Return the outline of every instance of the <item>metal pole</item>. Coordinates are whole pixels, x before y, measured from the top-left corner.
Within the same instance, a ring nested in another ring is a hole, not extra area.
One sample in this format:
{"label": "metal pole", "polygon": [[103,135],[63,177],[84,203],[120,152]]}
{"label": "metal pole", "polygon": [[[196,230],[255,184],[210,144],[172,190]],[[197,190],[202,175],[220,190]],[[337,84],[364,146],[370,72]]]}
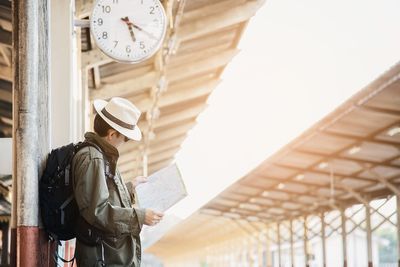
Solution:
{"label": "metal pole", "polygon": [[308,255],[309,257],[308,246],[308,239],[307,235],[308,231],[307,224],[307,216],[305,216],[304,219],[304,239],[303,237],[304,244],[304,248],[305,262],[305,266],[308,267],[309,267],[309,260]]}
{"label": "metal pole", "polygon": [[280,267],[282,266],[281,255],[281,244],[280,227],[280,223],[277,223],[277,234],[278,256],[278,266]]}
{"label": "metal pole", "polygon": [[365,205],[366,213],[365,211],[366,221],[366,225],[367,243],[367,249],[368,263],[368,267],[373,267],[372,256],[372,237],[371,222],[371,218],[370,209],[369,205]]}
{"label": "metal pole", "polygon": [[341,212],[341,219],[342,237],[342,244],[343,262],[343,267],[347,267],[347,237],[346,220],[345,209],[343,209],[339,212]]}
{"label": "metal pole", "polygon": [[270,248],[270,241],[271,243],[269,236],[269,228],[267,228],[266,233],[266,259],[267,265],[268,267],[272,267],[272,260]]}
{"label": "metal pole", "polygon": [[398,260],[398,267],[400,267],[400,196],[398,195],[396,196],[397,204],[397,208],[396,206],[397,212],[397,248],[398,252],[397,256]]}
{"label": "metal pole", "polygon": [[13,71],[14,75],[13,92],[13,155],[14,159],[13,182],[12,246],[11,262],[12,266],[47,266],[46,241],[39,229],[39,223],[38,182],[44,160],[49,149],[49,104],[48,100],[49,94],[49,4],[48,0],[28,0],[24,1],[12,1],[13,19]]}
{"label": "metal pole", "polygon": [[294,267],[294,252],[293,235],[293,222],[294,221],[290,220],[290,252],[291,262],[291,266]]}
{"label": "metal pole", "polygon": [[258,246],[257,249],[258,254],[257,255],[258,264],[256,265],[259,267],[263,267],[263,238],[261,230],[258,234],[257,245]]}
{"label": "metal pole", "polygon": [[324,212],[322,212],[321,215],[321,233],[322,247],[322,251],[323,267],[326,267],[326,237],[325,230],[326,224],[324,218]]}

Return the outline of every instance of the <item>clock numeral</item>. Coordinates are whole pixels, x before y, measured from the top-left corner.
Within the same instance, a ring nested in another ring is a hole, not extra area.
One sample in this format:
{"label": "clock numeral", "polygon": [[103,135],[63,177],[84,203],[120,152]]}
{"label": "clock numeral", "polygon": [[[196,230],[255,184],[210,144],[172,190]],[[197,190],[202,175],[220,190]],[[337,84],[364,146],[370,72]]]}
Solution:
{"label": "clock numeral", "polygon": [[104,31],[102,34],[102,38],[105,39],[109,38],[108,37],[108,32]]}
{"label": "clock numeral", "polygon": [[126,52],[129,53],[131,52],[131,47],[132,46],[128,45],[126,47]]}
{"label": "clock numeral", "polygon": [[144,1],[142,0],[141,0],[141,1],[142,6]]}
{"label": "clock numeral", "polygon": [[110,13],[111,11],[111,7],[109,6],[104,6],[103,4],[102,9],[103,13]]}
{"label": "clock numeral", "polygon": [[143,41],[140,41],[139,45],[140,49],[144,49],[145,47],[145,45]]}
{"label": "clock numeral", "polygon": [[155,11],[155,7],[153,6],[151,6],[150,9],[150,14],[155,14],[154,11]]}
{"label": "clock numeral", "polygon": [[114,44],[114,48],[118,45],[118,41],[114,41],[115,45]]}
{"label": "clock numeral", "polygon": [[103,19],[101,18],[100,17],[97,21],[99,26],[102,26],[103,24]]}
{"label": "clock numeral", "polygon": [[113,0],[113,4],[118,4],[119,0]]}

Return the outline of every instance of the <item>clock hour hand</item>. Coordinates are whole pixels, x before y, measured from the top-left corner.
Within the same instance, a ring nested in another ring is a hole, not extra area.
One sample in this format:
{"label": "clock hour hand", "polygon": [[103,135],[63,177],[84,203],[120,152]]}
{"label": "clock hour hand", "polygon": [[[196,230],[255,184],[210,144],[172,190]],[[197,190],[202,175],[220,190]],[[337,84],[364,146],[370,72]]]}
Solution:
{"label": "clock hour hand", "polygon": [[130,22],[128,17],[124,17],[120,19],[127,24],[131,37],[133,41],[133,42],[137,42],[136,41],[135,35],[133,29],[133,24]]}
{"label": "clock hour hand", "polygon": [[137,29],[145,34],[149,37],[155,40],[157,40],[159,39],[152,34],[148,32],[139,26],[133,23],[131,23],[133,27]]}

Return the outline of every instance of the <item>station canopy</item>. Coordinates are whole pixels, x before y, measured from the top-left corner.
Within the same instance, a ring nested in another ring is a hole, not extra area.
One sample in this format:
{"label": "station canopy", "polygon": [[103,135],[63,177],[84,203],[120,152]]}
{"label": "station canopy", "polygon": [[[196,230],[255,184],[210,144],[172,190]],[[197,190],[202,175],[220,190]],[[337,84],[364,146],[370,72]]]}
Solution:
{"label": "station canopy", "polygon": [[233,237],[234,233],[250,227],[265,226],[272,223],[299,218],[303,216],[316,215],[333,210],[340,210],[355,204],[364,204],[374,199],[388,197],[400,193],[400,62],[297,138],[278,151],[225,190],[194,214],[171,230],[157,243],[147,250],[161,257],[168,257],[179,251],[192,250],[196,247],[201,247],[212,242],[222,241]]}

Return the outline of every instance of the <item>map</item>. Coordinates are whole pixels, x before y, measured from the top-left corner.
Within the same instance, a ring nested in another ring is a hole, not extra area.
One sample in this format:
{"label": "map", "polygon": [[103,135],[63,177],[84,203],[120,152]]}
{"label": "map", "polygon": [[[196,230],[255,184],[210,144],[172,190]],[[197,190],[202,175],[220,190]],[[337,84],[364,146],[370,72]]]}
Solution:
{"label": "map", "polygon": [[159,212],[164,212],[174,205],[182,199],[187,196],[187,191],[185,186],[180,172],[176,164],[173,164],[163,169],[162,169],[148,177],[148,182],[138,185],[136,188],[138,203],[141,208],[147,208],[152,209]]}

